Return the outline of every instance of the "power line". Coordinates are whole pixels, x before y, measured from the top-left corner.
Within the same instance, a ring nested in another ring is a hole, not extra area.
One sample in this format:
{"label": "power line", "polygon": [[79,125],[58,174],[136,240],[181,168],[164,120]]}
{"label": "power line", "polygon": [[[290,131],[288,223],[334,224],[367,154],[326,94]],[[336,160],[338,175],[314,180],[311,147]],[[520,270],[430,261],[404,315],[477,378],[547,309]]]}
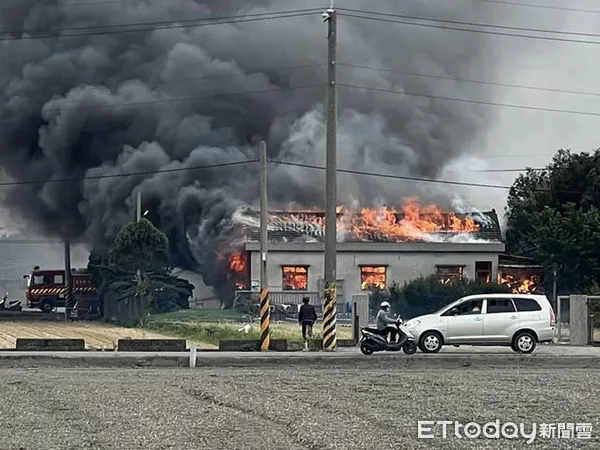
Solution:
{"label": "power line", "polygon": [[[141,26],[146,26],[159,27],[165,25],[180,24],[202,22],[217,22],[248,18],[262,18],[284,14],[310,13],[314,13],[316,9],[297,9],[262,13],[251,13],[239,15],[235,15],[214,17],[206,17],[186,18],[166,20],[142,22],[133,22],[118,24],[92,26],[88,25],[84,26],[64,27],[44,31],[44,33],[57,32],[83,31],[98,30],[98,29],[107,30]],[[34,33],[39,30],[31,30],[25,29],[20,31],[23,33]],[[0,32],[0,34],[5,34],[8,32]]]}
{"label": "power line", "polygon": [[541,171],[548,170],[545,168],[533,168],[528,167],[524,168],[504,169],[489,169],[475,170],[457,171],[453,171],[453,173],[466,173],[464,172],[473,173],[506,173],[523,172],[531,170],[532,171]]}
{"label": "power line", "polygon": [[[192,102],[202,100],[225,97],[249,95],[266,94],[288,90],[311,89],[309,88],[323,87],[325,83],[310,85],[294,86],[283,89],[279,88],[251,91],[245,91],[225,93],[214,94],[206,96],[179,98],[157,99],[151,100],[130,102],[115,104],[93,105],[81,105],[80,103],[72,102],[74,104],[63,107],[51,108],[44,109],[48,112],[62,112],[69,109],[88,110],[95,110],[99,109],[124,107],[145,105],[162,104],[185,102]],[[9,118],[0,121],[1,122],[10,122]]]}
{"label": "power line", "polygon": [[[129,33],[136,32],[183,28],[191,28],[214,25],[243,23],[305,16],[313,14],[319,10],[313,9],[306,9],[304,10],[294,10],[268,13],[252,14],[207,18],[184,19],[176,20],[146,22],[112,25],[93,27],[77,27],[63,28],[37,32],[34,30],[23,30],[22,33],[39,33],[26,36],[14,36],[14,31],[11,36],[0,36],[0,41],[17,40],[25,40],[55,38],[61,38]],[[69,32],[66,34],[57,34],[65,31]],[[2,32],[5,35],[9,32]]]}
{"label": "power line", "polygon": [[[287,90],[313,89],[324,87],[324,82],[319,84],[305,85],[288,87],[284,89],[279,88],[251,91],[246,91],[214,94],[206,96],[179,98],[157,99],[152,100],[138,101],[115,104],[93,105],[81,105],[80,103],[72,102],[74,104],[62,107],[50,108],[46,109],[47,112],[63,112],[68,109],[89,110],[96,110],[110,108],[125,108],[131,106],[136,106],[185,102],[192,102],[223,97],[232,97],[237,96],[266,94],[280,92]],[[346,83],[338,83],[338,86],[347,88],[368,90],[376,92],[386,93],[438,100],[498,107],[503,107],[517,109],[580,115],[598,117],[600,113],[561,109],[557,109],[511,104],[470,99],[441,96],[411,92],[357,85]],[[12,122],[10,119],[2,119],[0,123]]]}
{"label": "power line", "polygon": [[[8,245],[15,244],[13,245],[28,244],[40,244],[44,245],[59,244],[64,245],[64,242],[60,241],[56,241],[48,240],[49,241],[42,240],[20,239],[10,239],[10,237],[0,236],[0,245]],[[0,267],[0,271],[7,268]]]}
{"label": "power line", "polygon": [[338,14],[341,16],[359,19],[373,20],[377,21],[401,24],[412,26],[458,31],[473,33],[522,38],[528,39],[543,40],[559,42],[577,43],[594,44],[599,45],[600,41],[596,41],[564,38],[543,36],[537,36],[522,34],[510,33],[494,31],[463,28],[455,27],[451,26],[430,24],[413,22],[399,20],[381,17],[370,17],[345,13]]}
{"label": "power line", "polygon": [[600,14],[600,10],[595,10],[576,8],[563,7],[547,5],[540,5],[528,3],[506,1],[502,0],[468,0],[477,2],[510,6],[526,7],[531,8],[550,10],[579,12]]}
{"label": "power line", "polygon": [[378,88],[342,83],[338,83],[338,86],[356,89],[362,89],[376,92],[387,93],[437,100],[482,105],[498,107],[503,107],[517,109],[559,113],[580,115],[600,117],[600,113],[580,111],[537,107],[502,103],[459,98],[440,96],[425,94],[400,91],[382,88]]}
{"label": "power line", "polygon": [[530,90],[549,92],[563,93],[581,95],[600,96],[600,92],[590,92],[540,87],[505,83],[488,81],[460,78],[448,76],[420,73],[418,72],[402,71],[381,67],[375,67],[363,65],[344,63],[338,63],[339,66],[375,71],[406,75],[420,77],[448,80],[461,82],[511,88],[525,89]]}
{"label": "power line", "polygon": [[[74,182],[105,179],[144,176],[166,173],[174,173],[187,172],[198,170],[239,166],[260,162],[257,158],[246,160],[229,162],[167,169],[160,169],[145,171],[129,172],[80,177],[61,178],[38,180],[27,180],[8,182],[0,182],[0,187],[6,187],[41,184]],[[340,173],[406,180],[411,181],[416,181],[475,187],[481,187],[501,189],[511,189],[511,187],[499,185],[451,181],[405,176],[387,174],[346,169],[337,169]],[[324,170],[326,167],[302,163],[298,163],[275,160],[267,161],[272,164],[277,164]],[[523,169],[510,169],[510,171],[524,171],[530,168]],[[480,171],[470,171],[473,172],[489,172],[485,170]],[[531,169],[534,170],[546,170],[544,169]],[[499,169],[496,171],[501,171],[504,169]]]}
{"label": "power line", "polygon": [[41,180],[30,180],[7,182],[0,182],[0,187],[4,187],[53,183],[61,183],[103,179],[153,175],[163,173],[168,173],[187,172],[197,170],[228,167],[239,166],[251,163],[257,163],[258,159],[254,159],[250,160],[246,160],[224,163],[217,163],[213,164],[166,169],[160,169],[148,171],[132,172],[81,177],[61,178]]}
{"label": "power line", "polygon": [[[128,0],[107,0],[103,1],[79,2],[66,3],[59,5],[42,5],[46,8],[60,9],[64,9],[74,7],[98,6],[116,4],[124,4],[128,2]],[[0,11],[9,11],[22,8],[22,6],[13,5],[15,6],[4,6],[0,8]]]}
{"label": "power line", "polygon": [[378,12],[369,11],[357,9],[344,8],[340,8],[340,10],[358,14],[366,14],[376,16],[380,16],[388,18],[395,18],[435,22],[444,23],[454,25],[474,26],[478,27],[516,31],[525,32],[548,33],[563,35],[570,35],[588,37],[600,37],[600,34],[594,33],[574,32],[526,27],[521,27],[483,23],[480,23],[468,21],[461,21],[446,19],[441,19],[392,13]]}
{"label": "power line", "polygon": [[[364,171],[345,169],[338,169],[336,170],[341,173],[354,175],[375,177],[408,181],[424,182],[438,184],[472,187],[497,189],[506,190],[511,190],[512,186],[489,184],[464,182],[418,177],[405,176]],[[276,160],[269,160],[269,163],[274,164],[291,166],[314,169],[321,170],[325,170],[325,167],[316,165]],[[531,189],[532,192],[547,192],[566,193],[581,194],[581,191],[552,191],[548,189]]]}
{"label": "power line", "polygon": [[[217,80],[233,78],[239,78],[250,77],[256,75],[266,75],[266,73],[257,69],[254,69],[244,73],[224,75],[221,74],[217,75],[193,77],[184,77],[156,83],[158,85],[169,85],[173,83],[177,83],[191,81],[202,81]],[[306,69],[326,66],[326,63],[317,63],[313,64],[308,64],[284,67],[276,70],[279,73]]]}

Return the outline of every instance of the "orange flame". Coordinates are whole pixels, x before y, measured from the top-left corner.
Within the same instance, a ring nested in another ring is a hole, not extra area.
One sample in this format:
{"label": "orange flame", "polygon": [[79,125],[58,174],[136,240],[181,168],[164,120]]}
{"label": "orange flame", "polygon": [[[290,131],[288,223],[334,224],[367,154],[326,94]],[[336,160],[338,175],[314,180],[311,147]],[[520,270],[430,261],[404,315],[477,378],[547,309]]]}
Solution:
{"label": "orange flame", "polygon": [[[338,232],[360,240],[381,240],[397,242],[413,241],[423,239],[426,234],[437,233],[472,233],[480,231],[480,226],[471,218],[460,218],[454,213],[445,213],[438,207],[434,205],[422,206],[416,198],[406,198],[400,211],[392,207],[374,208],[363,208],[359,210],[354,210],[341,206],[336,207],[337,217],[337,228]],[[271,229],[286,230],[295,230],[309,234],[323,235],[325,230],[325,217],[323,213],[310,208],[306,208],[302,211],[271,214],[269,220]]]}
{"label": "orange flame", "polygon": [[418,239],[429,233],[470,233],[479,231],[480,227],[472,218],[461,219],[453,213],[444,213],[435,205],[421,206],[416,198],[407,198],[400,214],[396,209],[385,207],[379,210],[366,208],[361,210],[360,216],[353,219],[353,234],[360,239],[371,240],[383,237],[397,241]]}
{"label": "orange flame", "polygon": [[382,266],[365,266],[361,268],[361,290],[378,289],[385,289],[386,285],[386,267]]}
{"label": "orange flame", "polygon": [[233,281],[233,282],[237,290],[243,290],[248,288],[249,271],[248,256],[247,252],[234,252],[227,256],[222,253],[218,253],[218,260],[223,261],[228,260],[229,271],[227,275],[228,279]]}
{"label": "orange flame", "polygon": [[514,275],[510,274],[499,274],[498,276],[499,284],[503,284],[511,289],[512,293],[517,294],[533,294],[537,292],[540,287],[539,284],[539,277],[535,275],[532,275],[519,280]]}
{"label": "orange flame", "polygon": [[302,266],[283,266],[283,290],[308,290],[308,272],[306,267]]}

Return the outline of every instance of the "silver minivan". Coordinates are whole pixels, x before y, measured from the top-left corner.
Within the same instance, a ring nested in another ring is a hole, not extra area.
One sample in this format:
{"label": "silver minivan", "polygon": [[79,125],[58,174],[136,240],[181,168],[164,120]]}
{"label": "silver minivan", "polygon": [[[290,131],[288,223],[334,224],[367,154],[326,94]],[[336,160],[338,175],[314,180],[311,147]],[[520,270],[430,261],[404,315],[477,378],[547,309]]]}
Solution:
{"label": "silver minivan", "polygon": [[532,353],[538,343],[549,342],[554,339],[555,315],[552,307],[545,295],[505,294],[479,294],[464,297],[444,307],[435,313],[421,316],[409,320],[405,325],[414,335],[422,352],[429,353],[436,353],[445,345],[471,345],[510,346],[515,352]]}

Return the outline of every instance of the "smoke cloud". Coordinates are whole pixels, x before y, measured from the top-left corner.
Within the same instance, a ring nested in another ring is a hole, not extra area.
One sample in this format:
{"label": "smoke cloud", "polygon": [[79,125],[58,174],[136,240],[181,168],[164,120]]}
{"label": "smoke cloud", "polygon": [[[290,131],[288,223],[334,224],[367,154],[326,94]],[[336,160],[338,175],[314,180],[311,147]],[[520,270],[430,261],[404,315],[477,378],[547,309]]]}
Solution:
{"label": "smoke cloud", "polygon": [[[219,287],[227,280],[213,269],[219,241],[239,205],[256,204],[258,197],[258,164],[179,171],[172,170],[229,163],[257,157],[256,146],[259,139],[267,139],[269,158],[321,165],[325,162],[324,102],[326,73],[326,29],[318,10],[308,16],[241,23],[64,37],[29,39],[32,33],[79,29],[83,35],[93,27],[282,11],[299,7],[297,2],[274,0],[135,0],[75,5],[63,0],[20,0],[0,13],[4,40],[0,41],[0,82],[4,88],[0,105],[0,162],[7,180],[50,180],[42,183],[13,186],[2,191],[2,203],[21,219],[50,236],[66,236],[97,247],[105,244],[125,222],[134,219],[135,191],[141,188],[150,219],[169,234],[176,263],[202,272],[207,282]],[[339,83],[426,95],[421,97],[340,87],[339,166],[348,169],[437,178],[451,162],[473,151],[473,145],[494,117],[494,110],[427,98],[427,94],[470,99],[484,93],[482,86],[344,66],[350,64],[457,77],[485,77],[492,66],[486,52],[487,40],[480,35],[351,18],[339,17]],[[452,204],[448,187],[341,174],[339,181],[340,201],[399,203],[400,197],[410,195]],[[312,206],[324,206],[324,171],[290,166],[270,166],[270,206],[279,208],[291,202]],[[378,11],[480,21],[484,6],[467,2],[379,0],[373,8]],[[302,8],[321,8],[327,4],[312,0],[302,2]],[[367,8],[364,2],[346,0],[343,8]],[[160,171],[168,172],[119,178],[122,173]],[[50,182],[66,178],[86,178],[82,181]]]}

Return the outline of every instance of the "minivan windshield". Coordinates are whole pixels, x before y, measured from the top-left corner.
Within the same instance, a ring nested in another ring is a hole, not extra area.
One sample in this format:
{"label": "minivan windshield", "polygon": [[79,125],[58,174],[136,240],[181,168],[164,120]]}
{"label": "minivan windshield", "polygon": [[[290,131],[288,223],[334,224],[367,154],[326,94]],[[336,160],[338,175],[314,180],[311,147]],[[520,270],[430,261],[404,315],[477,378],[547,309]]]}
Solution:
{"label": "minivan windshield", "polygon": [[449,309],[449,307],[451,307],[459,303],[462,299],[463,298],[456,300],[444,306],[438,310],[431,314],[440,315],[444,310]]}

